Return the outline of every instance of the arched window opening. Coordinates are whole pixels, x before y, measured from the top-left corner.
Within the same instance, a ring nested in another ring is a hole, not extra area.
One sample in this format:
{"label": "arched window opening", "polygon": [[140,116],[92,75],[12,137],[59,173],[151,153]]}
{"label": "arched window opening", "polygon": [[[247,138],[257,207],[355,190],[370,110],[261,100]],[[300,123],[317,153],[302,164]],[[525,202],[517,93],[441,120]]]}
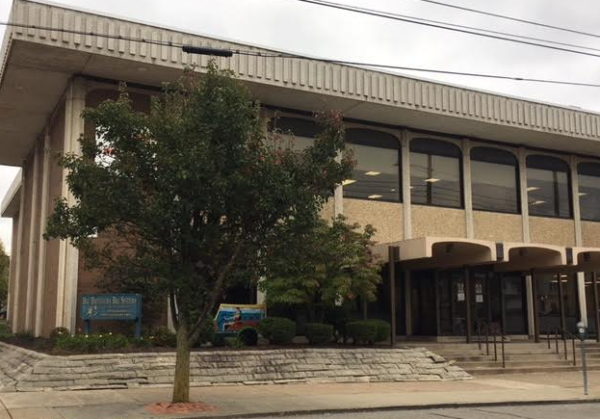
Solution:
{"label": "arched window opening", "polygon": [[519,213],[518,162],[515,156],[507,151],[490,147],[474,147],[471,151],[471,171],[472,201],[473,209],[510,213]]}
{"label": "arched window opening", "polygon": [[529,155],[526,160],[527,170],[527,190],[529,215],[568,218],[572,217],[571,196],[569,181],[569,167],[567,163],[559,158],[542,155]]}
{"label": "arched window opening", "polygon": [[400,145],[396,137],[390,134],[369,129],[357,128],[346,129],[346,147],[351,151],[356,162],[352,176],[343,182],[344,197],[397,202],[401,201],[400,165],[401,159]]}
{"label": "arched window opening", "polygon": [[448,142],[433,139],[417,138],[410,141],[411,199],[412,203],[420,204],[459,208],[463,207],[462,190],[461,152],[458,147]]}
{"label": "arched window opening", "polygon": [[578,164],[578,179],[579,187],[578,196],[580,204],[581,219],[592,221],[600,221],[600,163],[583,162]]}

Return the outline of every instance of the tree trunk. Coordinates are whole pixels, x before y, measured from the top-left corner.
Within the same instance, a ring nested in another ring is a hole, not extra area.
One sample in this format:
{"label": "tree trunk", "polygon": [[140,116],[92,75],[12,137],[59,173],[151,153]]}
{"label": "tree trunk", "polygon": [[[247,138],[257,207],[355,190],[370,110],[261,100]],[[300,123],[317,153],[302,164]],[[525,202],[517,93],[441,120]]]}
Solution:
{"label": "tree trunk", "polygon": [[190,382],[190,348],[188,334],[188,325],[184,320],[180,320],[176,337],[177,337],[176,360],[172,403],[185,403],[189,402]]}

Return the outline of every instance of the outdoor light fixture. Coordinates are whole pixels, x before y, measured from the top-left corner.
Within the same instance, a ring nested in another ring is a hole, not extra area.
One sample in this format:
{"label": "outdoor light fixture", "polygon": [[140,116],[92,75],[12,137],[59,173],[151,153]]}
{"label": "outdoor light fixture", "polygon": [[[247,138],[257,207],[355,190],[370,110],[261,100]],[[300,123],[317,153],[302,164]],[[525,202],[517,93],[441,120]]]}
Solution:
{"label": "outdoor light fixture", "polygon": [[369,171],[365,172],[365,175],[370,176],[377,176],[381,174],[381,172],[377,171]]}
{"label": "outdoor light fixture", "polygon": [[430,177],[432,178],[428,178],[423,181],[430,183],[434,183],[440,181],[440,179],[438,178]]}
{"label": "outdoor light fixture", "polygon": [[368,196],[369,199],[378,199],[382,198],[382,195],[378,194],[373,194]]}
{"label": "outdoor light fixture", "polygon": [[534,186],[531,186],[526,188],[526,190],[529,192],[535,191],[541,189],[538,187]]}
{"label": "outdoor light fixture", "polygon": [[352,179],[346,179],[342,181],[342,186],[346,186],[352,184],[356,182],[356,180]]}

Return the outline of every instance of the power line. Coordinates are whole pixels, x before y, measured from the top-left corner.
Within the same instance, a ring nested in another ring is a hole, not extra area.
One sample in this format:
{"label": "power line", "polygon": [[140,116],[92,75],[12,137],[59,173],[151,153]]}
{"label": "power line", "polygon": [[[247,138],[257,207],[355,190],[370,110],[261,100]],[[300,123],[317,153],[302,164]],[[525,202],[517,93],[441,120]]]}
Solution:
{"label": "power line", "polygon": [[566,85],[599,88],[600,84],[548,79],[543,79],[492,74],[444,70],[376,63],[363,62],[312,57],[298,54],[282,53],[274,53],[235,49],[218,49],[207,47],[199,47],[168,41],[162,41],[143,38],[137,38],[119,35],[102,34],[91,31],[80,31],[61,28],[5,22],[0,22],[0,25],[30,29],[43,30],[85,36],[93,36],[121,41],[137,42],[147,44],[179,48],[188,53],[199,53],[207,55],[230,56],[234,54],[266,58],[290,58],[310,60],[316,60],[327,63],[394,70],[422,72],[429,73],[472,77],[532,82],[561,85]]}
{"label": "power line", "polygon": [[600,38],[600,34],[591,33],[573,29],[551,25],[524,19],[494,13],[482,10],[474,9],[466,7],[442,2],[433,0],[419,0],[421,1],[446,7],[458,9],[484,15],[491,16],[499,18],[533,25],[541,27],[563,31],[577,34],[582,35]]}
{"label": "power line", "polygon": [[320,0],[298,0],[296,1],[317,5],[368,15],[420,25],[457,32],[483,37],[528,45],[550,49],[558,51],[567,52],[600,58],[600,55],[566,48],[516,39],[509,37],[485,33],[448,26],[448,23],[440,24],[425,22],[413,17],[406,17],[393,13],[347,5]]}

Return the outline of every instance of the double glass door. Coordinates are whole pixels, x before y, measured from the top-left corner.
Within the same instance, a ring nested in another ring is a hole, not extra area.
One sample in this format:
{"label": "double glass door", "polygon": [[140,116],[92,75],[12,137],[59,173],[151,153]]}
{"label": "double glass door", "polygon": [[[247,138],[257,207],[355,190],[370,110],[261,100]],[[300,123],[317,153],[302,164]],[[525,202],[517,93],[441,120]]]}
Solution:
{"label": "double glass door", "polygon": [[525,284],[522,275],[509,273],[498,274],[489,269],[430,271],[415,272],[412,277],[412,301],[413,335],[466,336],[468,326],[472,335],[476,335],[480,325],[493,324],[503,328],[505,334],[527,334],[527,318]]}
{"label": "double glass door", "polygon": [[536,290],[537,313],[539,324],[538,330],[540,334],[553,333],[559,330],[565,329],[572,333],[576,331],[576,325],[579,319],[579,306],[576,274],[535,274],[534,279]]}

